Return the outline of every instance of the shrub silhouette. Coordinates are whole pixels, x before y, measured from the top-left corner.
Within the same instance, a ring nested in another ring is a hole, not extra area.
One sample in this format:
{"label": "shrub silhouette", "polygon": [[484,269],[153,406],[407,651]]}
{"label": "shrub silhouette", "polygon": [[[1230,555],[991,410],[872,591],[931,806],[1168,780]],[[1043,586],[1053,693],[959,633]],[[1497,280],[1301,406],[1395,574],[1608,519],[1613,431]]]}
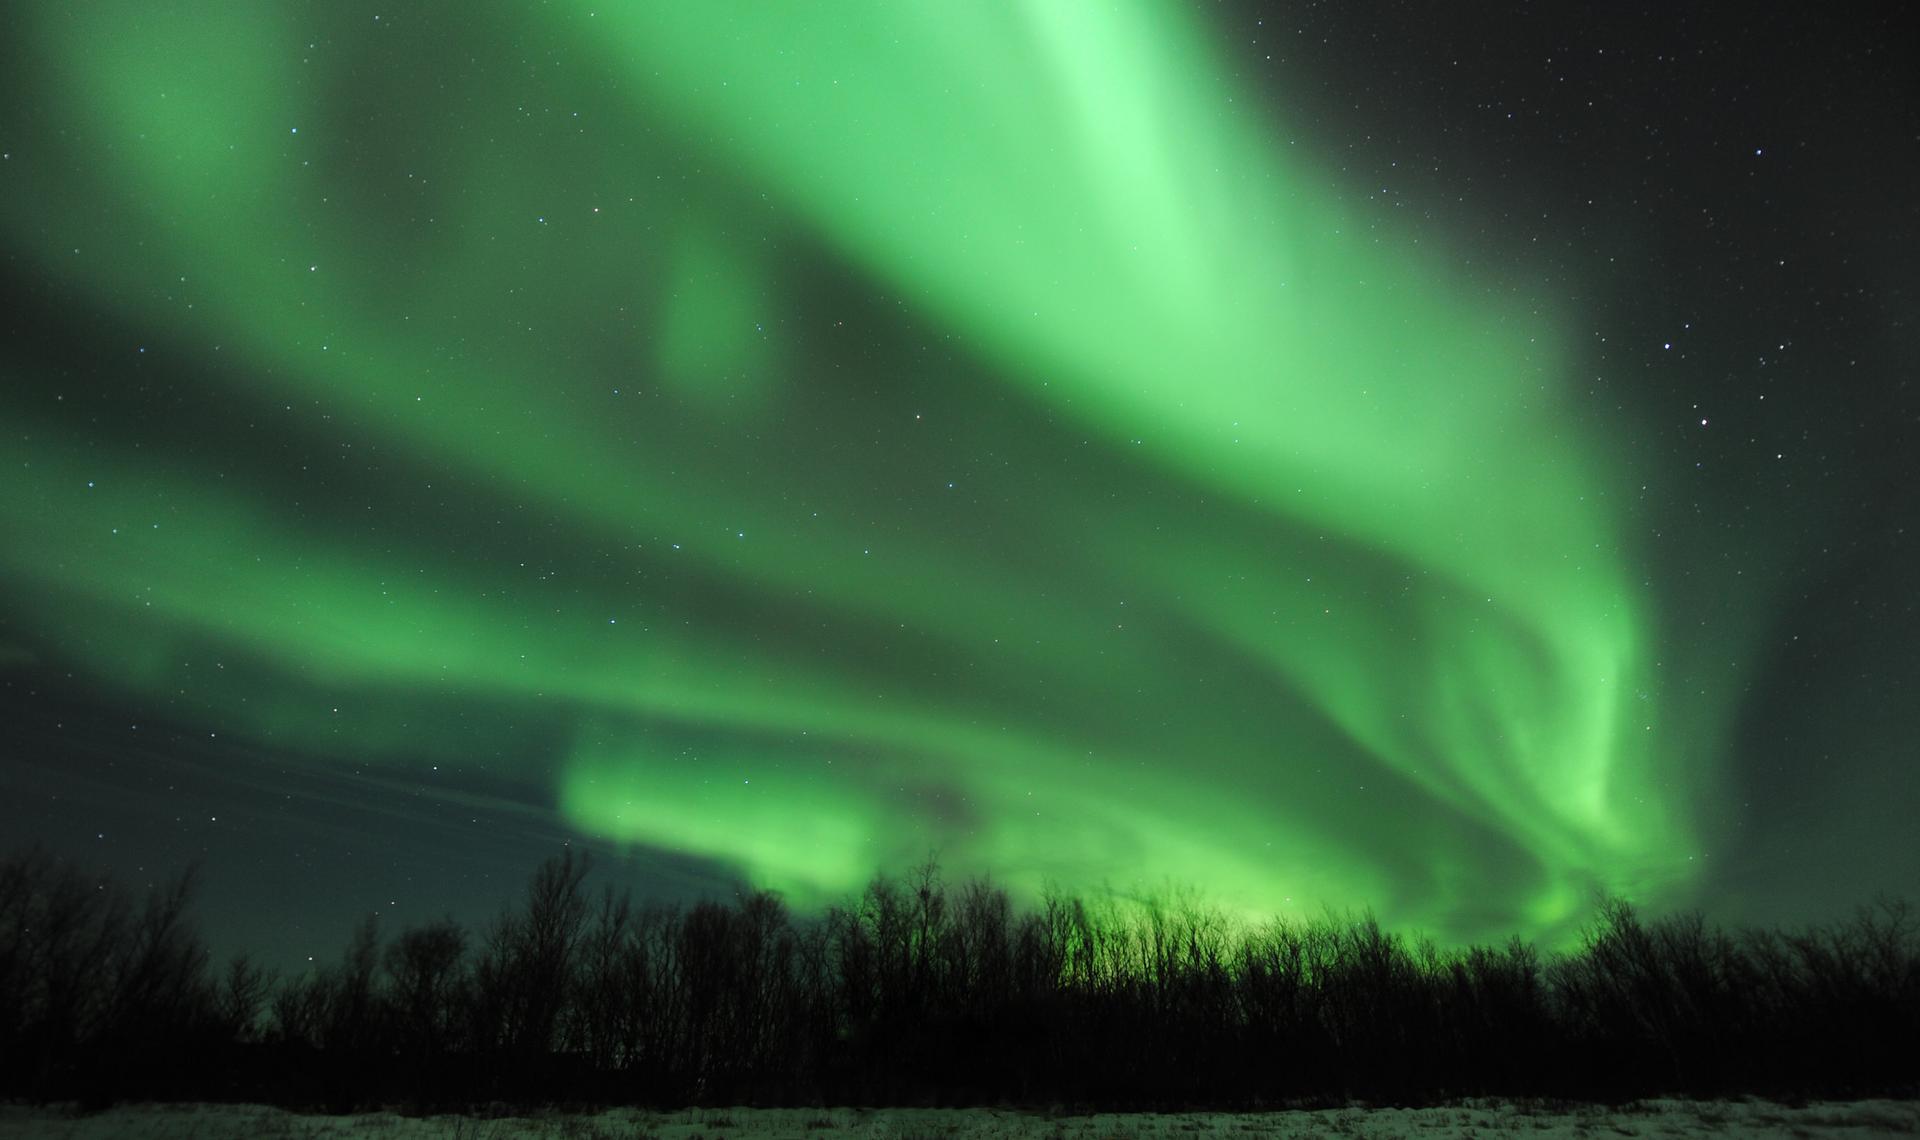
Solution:
{"label": "shrub silhouette", "polygon": [[1920,924],[1905,903],[1883,900],[1838,924],[1788,931],[1718,929],[1694,913],[1647,920],[1623,900],[1605,901],[1576,949],[1547,957],[1521,940],[1449,951],[1382,929],[1370,914],[1240,928],[1192,896],[1134,900],[1047,895],[1024,911],[987,879],[949,886],[931,862],[898,879],[877,876],[857,898],[816,918],[796,917],[770,892],[673,908],[587,890],[588,862],[567,850],[533,872],[523,899],[474,936],[450,918],[407,929],[385,944],[371,916],[353,930],[338,962],[281,981],[243,957],[216,972],[190,923],[191,871],[134,900],[109,882],[35,848],[0,859],[0,1093],[41,1098],[238,1098],[341,1110],[367,1104],[586,1103],[1049,1103],[1118,1108],[1270,1105],[1360,1099],[1413,1103],[1473,1094],[1618,1099],[1658,1094],[1861,1095],[1917,1092],[1912,1042],[1920,1037]]}

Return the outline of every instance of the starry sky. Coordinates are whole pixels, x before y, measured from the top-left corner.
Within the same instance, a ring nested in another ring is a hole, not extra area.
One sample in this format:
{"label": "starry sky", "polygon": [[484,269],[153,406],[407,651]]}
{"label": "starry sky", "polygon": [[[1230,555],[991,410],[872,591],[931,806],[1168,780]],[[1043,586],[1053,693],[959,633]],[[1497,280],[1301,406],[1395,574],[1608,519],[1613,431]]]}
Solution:
{"label": "starry sky", "polygon": [[1361,907],[1446,940],[1569,936],[1605,892],[1736,921],[1801,922],[1919,886],[1914,558],[1920,103],[1887,6],[1838,15],[1753,4],[1570,12],[1394,3],[934,3],[100,3],[11,5],[0,44],[0,418],[0,835],[82,857],[137,884],[199,860],[208,937],[285,963],[335,951],[355,917],[485,919],[561,843],[590,848],[606,881],[670,899],[770,886],[808,909],[936,854],[951,877],[986,872],[1018,892],[1192,889],[1243,917]]}

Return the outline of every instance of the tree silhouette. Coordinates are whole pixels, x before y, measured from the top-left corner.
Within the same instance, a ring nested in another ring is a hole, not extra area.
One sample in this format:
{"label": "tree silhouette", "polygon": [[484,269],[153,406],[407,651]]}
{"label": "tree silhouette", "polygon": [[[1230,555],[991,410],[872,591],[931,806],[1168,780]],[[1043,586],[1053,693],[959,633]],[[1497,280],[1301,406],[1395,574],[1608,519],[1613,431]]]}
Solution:
{"label": "tree silhouette", "polygon": [[1544,956],[1525,942],[1448,950],[1383,929],[1370,914],[1238,927],[1191,895],[1129,900],[1048,895],[1026,910],[985,879],[949,887],[930,862],[898,880],[877,876],[850,905],[799,918],[775,894],[751,891],[682,909],[585,891],[588,863],[568,849],[537,867],[518,906],[501,912],[471,952],[469,934],[450,917],[405,930],[384,947],[372,915],[355,926],[338,961],[280,980],[242,956],[215,973],[190,920],[192,872],[155,886],[137,906],[109,881],[32,848],[0,861],[0,1093],[46,1098],[235,1097],[338,1109],[377,1103],[1060,1103],[1125,1108],[1371,1099],[1407,1103],[1474,1094],[1627,1098],[1663,1093],[1857,1096],[1915,1091],[1911,1044],[1920,1032],[1920,926],[1903,903],[1882,902],[1841,923],[1790,931],[1725,931],[1690,913],[1648,921],[1624,901],[1606,901],[1574,951]]}

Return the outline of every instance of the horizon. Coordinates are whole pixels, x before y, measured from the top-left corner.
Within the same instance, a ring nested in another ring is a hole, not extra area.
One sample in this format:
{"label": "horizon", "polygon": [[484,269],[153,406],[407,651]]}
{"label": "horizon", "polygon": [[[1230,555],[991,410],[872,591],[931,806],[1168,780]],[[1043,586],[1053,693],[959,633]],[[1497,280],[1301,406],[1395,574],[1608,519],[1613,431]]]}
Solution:
{"label": "horizon", "polygon": [[1622,901],[1606,903],[1576,950],[1545,953],[1516,937],[1502,946],[1449,949],[1383,929],[1370,914],[1244,927],[1190,899],[1132,905],[1051,896],[1041,908],[1014,908],[1005,889],[943,882],[933,864],[870,885],[854,906],[809,921],[764,892],[685,909],[641,904],[588,886],[589,864],[569,848],[530,873],[522,899],[479,932],[447,919],[385,933],[372,915],[357,923],[337,960],[289,976],[244,958],[211,964],[191,922],[188,878],[135,905],[122,890],[31,849],[0,861],[0,1053],[7,1091],[36,1103],[253,1102],[338,1114],[400,1104],[409,1113],[549,1105],[576,1114],[604,1105],[1068,1105],[1083,1111],[1458,1103],[1470,1097],[1620,1104],[1644,1096],[1901,1097],[1913,1094],[1909,1043],[1920,1016],[1920,911],[1888,899],[1829,929],[1724,931],[1689,915],[1645,920]]}
{"label": "horizon", "polygon": [[1325,904],[1317,910],[1264,913],[1220,907],[1196,884],[1099,884],[1073,891],[1051,882],[1032,892],[985,871],[962,878],[944,874],[937,861],[875,872],[862,887],[843,896],[798,903],[777,889],[738,881],[689,895],[643,894],[632,882],[609,881],[605,866],[589,845],[563,841],[560,850],[523,868],[519,880],[504,881],[492,910],[457,918],[451,908],[422,907],[403,915],[376,905],[351,916],[330,941],[319,931],[307,939],[318,951],[276,959],[271,941],[267,949],[207,939],[201,902],[208,889],[208,868],[199,862],[157,871],[132,883],[117,880],[114,869],[45,847],[32,846],[0,852],[0,861],[28,860],[37,854],[123,895],[135,911],[182,881],[191,883],[183,915],[201,946],[208,969],[221,970],[238,957],[266,971],[273,984],[292,983],[337,969],[362,928],[371,930],[380,949],[391,946],[406,934],[452,922],[472,945],[482,944],[502,922],[525,906],[537,873],[566,859],[578,870],[585,898],[596,911],[604,901],[676,918],[705,905],[737,908],[757,897],[774,900],[796,930],[861,917],[877,889],[904,892],[903,899],[925,885],[951,902],[978,889],[1005,897],[1015,918],[1043,915],[1056,906],[1083,916],[1098,929],[1135,934],[1160,922],[1199,924],[1232,945],[1280,932],[1302,935],[1373,928],[1410,953],[1430,946],[1446,959],[1477,950],[1503,951],[1516,939],[1551,960],[1576,959],[1590,950],[1593,938],[1609,930],[1613,913],[1624,913],[1648,927],[1698,920],[1737,939],[1754,934],[1819,934],[1844,929],[1870,916],[1881,918],[1913,910],[1914,899],[1885,893],[1853,900],[1835,900],[1831,913],[1784,923],[1729,923],[1698,906],[1651,910],[1624,896],[1595,896],[1575,920],[1547,935],[1529,936],[1517,931],[1466,941],[1442,939],[1421,928],[1389,925],[1365,904]]}

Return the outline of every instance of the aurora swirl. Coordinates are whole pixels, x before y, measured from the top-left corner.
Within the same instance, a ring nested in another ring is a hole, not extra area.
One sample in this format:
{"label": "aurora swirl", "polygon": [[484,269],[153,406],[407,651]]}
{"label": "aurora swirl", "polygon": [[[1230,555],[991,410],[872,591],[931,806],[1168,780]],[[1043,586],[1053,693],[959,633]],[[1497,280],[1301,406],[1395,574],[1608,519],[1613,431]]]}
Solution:
{"label": "aurora swirl", "polygon": [[291,741],[355,765],[494,756],[535,802],[590,836],[710,860],[807,903],[937,851],[950,872],[989,871],[1021,888],[1190,885],[1249,915],[1359,904],[1455,937],[1563,929],[1602,891],[1683,898],[1709,835],[1696,806],[1716,789],[1729,680],[1671,693],[1658,679],[1663,630],[1623,517],[1627,474],[1594,421],[1570,413],[1567,315],[1448,256],[1445,239],[1359,212],[1224,71],[1206,31],[1170,5],[998,5],[487,5],[455,23],[341,3],[310,12],[240,4],[189,14],[105,2],[31,17],[47,102],[18,118],[6,252],[119,330],[136,330],[111,381],[163,411],[137,425],[87,426],[100,391],[66,398],[55,361],[18,361],[0,404],[11,426],[1,569],[24,648],[124,693],[180,697],[229,739]]}

